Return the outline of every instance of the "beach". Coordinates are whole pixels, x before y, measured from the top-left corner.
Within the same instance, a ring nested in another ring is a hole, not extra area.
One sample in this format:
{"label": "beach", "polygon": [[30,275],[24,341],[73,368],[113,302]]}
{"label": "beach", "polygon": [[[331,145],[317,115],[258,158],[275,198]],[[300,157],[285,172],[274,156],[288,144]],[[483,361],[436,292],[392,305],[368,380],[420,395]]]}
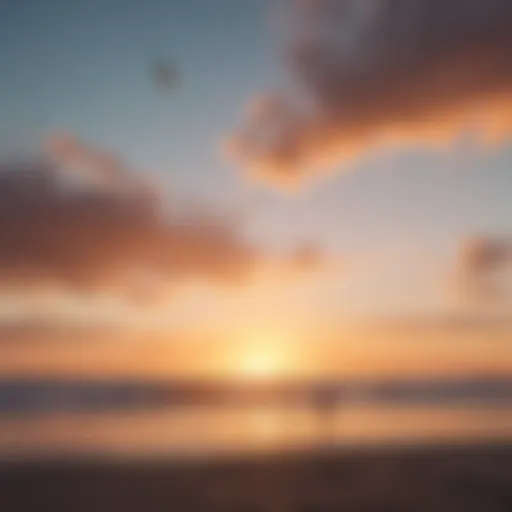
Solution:
{"label": "beach", "polygon": [[512,443],[506,442],[422,445],[328,448],[314,452],[294,452],[241,456],[224,456],[204,458],[110,458],[34,460],[24,459],[2,462],[0,469],[0,510],[11,512],[48,511],[98,512],[229,511],[279,512],[294,511],[432,511],[495,512],[512,510]]}

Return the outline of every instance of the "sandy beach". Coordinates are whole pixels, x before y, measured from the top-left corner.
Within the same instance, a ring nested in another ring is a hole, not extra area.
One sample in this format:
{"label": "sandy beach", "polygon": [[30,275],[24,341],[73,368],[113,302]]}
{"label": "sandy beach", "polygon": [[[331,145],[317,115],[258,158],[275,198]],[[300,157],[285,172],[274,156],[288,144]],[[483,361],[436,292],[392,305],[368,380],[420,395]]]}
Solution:
{"label": "sandy beach", "polygon": [[355,448],[311,454],[299,453],[252,457],[238,457],[203,460],[149,460],[15,461],[3,464],[0,470],[0,509],[11,512],[48,511],[101,512],[218,511],[320,511],[432,511],[495,512],[512,510],[512,444],[492,444],[401,447]]}

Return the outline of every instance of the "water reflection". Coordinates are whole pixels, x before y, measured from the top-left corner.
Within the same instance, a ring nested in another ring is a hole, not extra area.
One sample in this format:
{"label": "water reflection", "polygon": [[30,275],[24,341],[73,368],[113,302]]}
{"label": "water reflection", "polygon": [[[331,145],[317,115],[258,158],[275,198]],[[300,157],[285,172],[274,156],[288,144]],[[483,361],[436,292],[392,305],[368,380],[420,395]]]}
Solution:
{"label": "water reflection", "polygon": [[310,408],[302,407],[289,408],[268,406],[191,406],[127,412],[82,413],[78,414],[60,413],[4,418],[0,423],[0,453],[3,457],[27,455],[122,455],[145,454],[206,455],[224,451],[237,452],[269,451],[298,448],[316,448],[340,444],[420,442],[424,443],[445,440],[451,442],[479,439],[512,438],[512,410],[509,406],[475,407],[399,407],[354,405],[346,408],[338,407],[328,417]]}

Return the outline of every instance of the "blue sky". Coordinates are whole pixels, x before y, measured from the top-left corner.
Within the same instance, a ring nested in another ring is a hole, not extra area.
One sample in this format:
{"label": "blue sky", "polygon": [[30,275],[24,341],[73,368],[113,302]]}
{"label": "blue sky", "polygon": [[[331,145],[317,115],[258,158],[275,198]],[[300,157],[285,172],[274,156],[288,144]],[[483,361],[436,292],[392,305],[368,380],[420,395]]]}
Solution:
{"label": "blue sky", "polygon": [[[463,141],[444,151],[416,148],[364,157],[351,172],[339,173],[295,194],[283,194],[267,185],[255,186],[219,154],[222,140],[235,126],[245,103],[257,92],[283,82],[286,72],[279,66],[278,41],[269,22],[272,2],[257,0],[176,1],[156,0],[91,0],[84,2],[61,0],[3,0],[0,9],[0,149],[3,154],[36,149],[48,133],[65,130],[118,154],[141,171],[157,173],[175,195],[205,200],[227,209],[249,209],[252,217],[247,230],[266,247],[276,247],[310,239],[350,262],[380,269],[369,272],[370,278],[351,277],[340,283],[340,309],[358,300],[342,287],[353,288],[377,309],[390,305],[386,290],[395,285],[396,304],[411,306],[411,300],[421,306],[437,301],[434,280],[442,281],[460,238],[477,233],[512,233],[510,148],[481,150]],[[157,88],[151,78],[151,64],[163,57],[178,63],[182,82],[172,94]],[[337,304],[338,291],[329,299]]]}

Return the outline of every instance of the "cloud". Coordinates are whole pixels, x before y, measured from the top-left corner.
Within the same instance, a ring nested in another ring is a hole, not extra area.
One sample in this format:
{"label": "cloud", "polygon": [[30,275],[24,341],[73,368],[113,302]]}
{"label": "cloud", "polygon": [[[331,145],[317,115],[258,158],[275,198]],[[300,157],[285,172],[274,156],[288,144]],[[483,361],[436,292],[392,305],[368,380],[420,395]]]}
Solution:
{"label": "cloud", "polygon": [[302,243],[286,254],[284,264],[294,270],[300,272],[304,271],[305,272],[319,269],[325,267],[327,263],[327,258],[325,253],[317,246],[311,243]]}
{"label": "cloud", "polygon": [[508,316],[497,314],[493,315],[489,314],[459,311],[438,311],[438,312],[386,318],[368,323],[367,328],[379,334],[402,335],[409,340],[415,335],[417,340],[420,335],[459,335],[463,336],[462,340],[468,340],[471,335],[476,336],[503,333],[507,335],[512,332],[512,319]]}
{"label": "cloud", "polygon": [[242,165],[257,173],[288,181],[344,164],[367,151],[386,144],[415,142],[444,143],[451,141],[467,129],[478,134],[484,142],[500,140],[512,133],[512,3],[507,0],[290,0],[286,26],[280,30],[286,33],[285,58],[295,86],[286,91],[264,94],[252,100],[246,114],[244,124],[227,143],[229,154]]}
{"label": "cloud", "polygon": [[298,248],[277,263],[270,255],[247,240],[238,219],[223,216],[205,207],[183,208],[183,201],[177,209],[161,195],[150,179],[129,169],[118,157],[91,147],[70,134],[62,134],[49,138],[46,148],[48,157],[0,163],[0,289],[13,292],[48,288],[80,294],[114,293],[130,299],[145,300],[157,298],[181,284],[193,281],[229,284],[238,283],[269,264],[297,267],[304,271],[315,265],[317,249],[312,246]]}
{"label": "cloud", "polygon": [[[258,249],[245,240],[238,225],[210,212],[189,213],[172,216],[162,208],[162,199],[149,193],[145,181],[128,171],[120,161],[97,152],[71,137],[50,143],[52,159],[37,159],[24,164],[0,163],[0,282],[3,289],[47,286],[79,292],[109,291],[126,293],[159,290],[190,279],[230,281],[241,278],[254,267],[262,256]],[[88,170],[78,175],[78,181],[70,180],[69,169],[73,164]],[[86,181],[92,177],[94,184]]]}
{"label": "cloud", "polygon": [[457,262],[458,276],[458,282],[465,297],[477,302],[500,301],[510,298],[510,273],[512,269],[512,239],[488,236],[474,236],[463,241],[460,245]]}
{"label": "cloud", "polygon": [[45,142],[45,149],[52,162],[58,166],[60,171],[91,185],[122,194],[129,194],[136,195],[141,202],[146,201],[150,206],[155,207],[159,198],[157,186],[147,175],[142,175],[133,171],[116,155],[110,152],[94,148],[80,140],[72,134],[65,132],[50,135]]}

